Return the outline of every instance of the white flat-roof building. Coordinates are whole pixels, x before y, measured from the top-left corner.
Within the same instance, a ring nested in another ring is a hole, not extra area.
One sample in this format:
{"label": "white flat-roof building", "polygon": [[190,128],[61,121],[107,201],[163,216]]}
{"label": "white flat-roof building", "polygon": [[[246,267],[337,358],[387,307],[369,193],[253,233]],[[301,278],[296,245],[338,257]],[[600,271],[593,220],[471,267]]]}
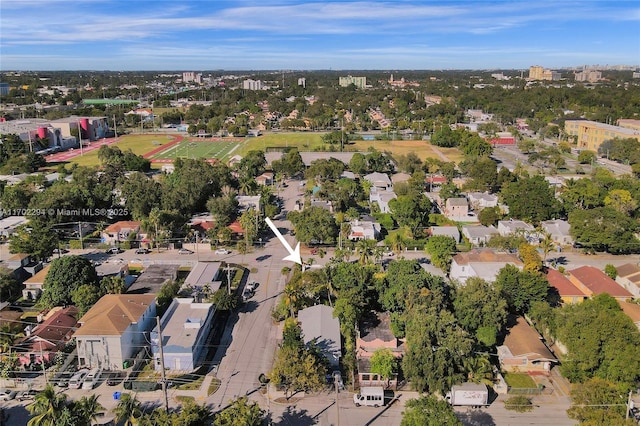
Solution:
{"label": "white flat-roof building", "polygon": [[[163,343],[164,366],[166,370],[175,371],[191,371],[199,367],[207,354],[206,342],[213,323],[213,317],[215,310],[214,305],[210,303],[196,303],[190,298],[175,298],[163,316],[160,324]],[[158,330],[156,326],[151,333],[152,348],[155,370],[161,370],[161,360],[159,350]]]}
{"label": "white flat-roof building", "polygon": [[27,223],[28,219],[24,216],[11,216],[0,219],[0,239],[10,237],[16,230],[20,226]]}

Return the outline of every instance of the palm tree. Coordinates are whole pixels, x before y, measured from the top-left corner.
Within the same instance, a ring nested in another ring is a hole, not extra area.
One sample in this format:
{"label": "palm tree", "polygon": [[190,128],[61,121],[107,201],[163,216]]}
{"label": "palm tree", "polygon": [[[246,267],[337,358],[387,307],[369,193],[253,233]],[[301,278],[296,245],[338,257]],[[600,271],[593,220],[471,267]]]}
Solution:
{"label": "palm tree", "polygon": [[138,420],[142,415],[141,405],[137,398],[128,393],[122,394],[117,406],[114,408],[115,420],[118,423],[123,421],[125,426],[133,426],[138,424]]}
{"label": "palm tree", "polygon": [[467,374],[467,380],[476,383],[483,383],[489,385],[493,385],[493,370],[490,361],[484,355],[479,357],[468,357],[463,360],[463,366]]}
{"label": "palm tree", "polygon": [[76,402],[75,408],[80,416],[86,423],[88,425],[92,424],[96,421],[100,414],[104,412],[105,407],[101,405],[98,401],[98,395],[94,394],[89,396],[83,396],[80,400]]}
{"label": "palm tree", "polygon": [[356,244],[356,251],[359,257],[359,263],[362,265],[369,264],[370,260],[373,255],[373,250],[375,246],[375,240],[362,239],[364,240],[359,240]]}
{"label": "palm tree", "polygon": [[546,264],[546,259],[550,252],[553,251],[554,246],[554,242],[552,237],[550,233],[546,232],[544,232],[544,237],[542,241],[541,241],[539,245],[542,250],[544,255],[543,260],[543,264]]}
{"label": "palm tree", "polygon": [[392,251],[396,253],[396,255],[399,255],[406,247],[406,242],[404,238],[400,233],[401,232],[395,232],[397,233],[391,235],[390,238],[390,247]]}
{"label": "palm tree", "polygon": [[56,425],[58,419],[61,415],[67,404],[67,396],[62,393],[57,395],[53,386],[48,384],[45,389],[37,394],[33,403],[27,406],[27,410],[35,416],[28,421],[27,426],[52,426]]}

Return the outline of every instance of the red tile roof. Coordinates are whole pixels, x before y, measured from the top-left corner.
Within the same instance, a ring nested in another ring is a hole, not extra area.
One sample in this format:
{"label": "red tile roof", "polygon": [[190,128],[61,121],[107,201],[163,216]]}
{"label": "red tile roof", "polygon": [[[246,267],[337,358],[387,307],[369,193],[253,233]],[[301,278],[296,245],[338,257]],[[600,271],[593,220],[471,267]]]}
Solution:
{"label": "red tile roof", "polygon": [[239,221],[235,221],[229,225],[228,226],[228,227],[232,232],[237,233],[239,234],[244,233],[244,228],[243,230],[242,226]]}
{"label": "red tile roof", "polygon": [[614,297],[633,297],[633,295],[600,270],[591,266],[583,266],[570,271],[568,273],[590,290],[595,295],[606,293]]}
{"label": "red tile roof", "polygon": [[139,228],[142,222],[136,221],[119,221],[108,226],[105,230],[106,233],[113,233],[120,232],[124,229],[129,230],[134,230]]}
{"label": "red tile roof", "polygon": [[584,297],[587,296],[584,292],[579,289],[572,283],[563,274],[558,271],[554,269],[548,269],[547,274],[547,278],[549,285],[555,288],[560,296],[580,296]]}

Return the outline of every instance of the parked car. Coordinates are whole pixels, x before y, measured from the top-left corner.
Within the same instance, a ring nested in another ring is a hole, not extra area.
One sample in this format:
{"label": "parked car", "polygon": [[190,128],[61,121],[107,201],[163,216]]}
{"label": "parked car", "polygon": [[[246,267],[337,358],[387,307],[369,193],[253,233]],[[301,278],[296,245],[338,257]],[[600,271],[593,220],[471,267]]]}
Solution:
{"label": "parked car", "polygon": [[108,254],[118,254],[123,252],[123,250],[117,247],[113,247],[106,250],[107,255]]}
{"label": "parked car", "polygon": [[75,372],[66,371],[64,372],[59,373],[54,377],[53,382],[54,386],[62,387],[67,387],[69,383],[69,381],[75,374]]}
{"label": "parked car", "polygon": [[260,284],[254,281],[251,281],[246,284],[245,289],[251,292],[255,292],[255,291],[259,285]]}
{"label": "parked car", "polygon": [[96,387],[99,383],[101,377],[102,371],[96,368],[90,371],[85,377],[82,383],[81,389],[90,390]]}
{"label": "parked car", "polygon": [[150,250],[145,248],[138,248],[135,252],[135,254],[146,254],[150,253]]}
{"label": "parked car", "polygon": [[217,255],[224,255],[232,253],[228,250],[220,248],[220,249],[215,250],[214,254],[215,253]]}
{"label": "parked car", "polygon": [[80,388],[85,377],[89,372],[89,370],[87,369],[81,369],[69,380],[68,387],[71,389],[80,389]]}
{"label": "parked car", "polygon": [[242,294],[242,299],[243,301],[247,301],[253,297],[254,296],[254,292],[245,288]]}
{"label": "parked car", "polygon": [[26,390],[24,391],[19,391],[16,397],[17,401],[34,400],[36,396],[39,392],[35,390]]}
{"label": "parked car", "polygon": [[8,401],[14,399],[16,396],[16,392],[8,389],[1,389],[0,392],[0,399],[4,401]]}
{"label": "parked car", "polygon": [[182,248],[178,250],[178,254],[192,254],[195,253],[191,250],[184,248]]}
{"label": "parked car", "polygon": [[107,386],[115,386],[119,384],[125,379],[126,375],[126,373],[122,371],[117,371],[109,373],[109,374],[106,381]]}
{"label": "parked car", "polygon": [[64,254],[69,252],[69,250],[56,248],[56,249],[53,250],[53,254]]}

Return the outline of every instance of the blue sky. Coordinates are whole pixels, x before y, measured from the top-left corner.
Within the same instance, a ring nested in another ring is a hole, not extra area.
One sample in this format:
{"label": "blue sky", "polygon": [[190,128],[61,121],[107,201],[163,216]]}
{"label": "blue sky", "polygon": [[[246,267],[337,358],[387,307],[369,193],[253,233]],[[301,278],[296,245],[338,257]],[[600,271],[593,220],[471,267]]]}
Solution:
{"label": "blue sky", "polygon": [[233,0],[132,0],[124,1],[94,0],[1,0],[0,5],[0,70],[225,70],[398,69],[523,69],[535,64],[550,68],[590,64],[640,64],[640,4],[637,0],[619,1],[580,0],[576,1],[418,1],[408,0],[376,1]]}

